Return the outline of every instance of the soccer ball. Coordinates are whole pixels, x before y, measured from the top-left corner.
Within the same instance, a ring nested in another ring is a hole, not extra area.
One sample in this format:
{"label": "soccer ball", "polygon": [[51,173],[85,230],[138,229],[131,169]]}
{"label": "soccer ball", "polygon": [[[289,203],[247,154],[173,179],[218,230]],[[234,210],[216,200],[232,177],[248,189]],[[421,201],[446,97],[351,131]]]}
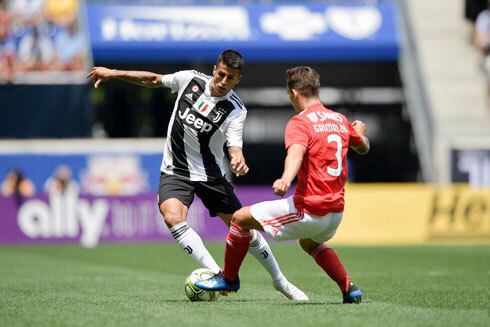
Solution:
{"label": "soccer ball", "polygon": [[185,281],[184,289],[186,294],[190,301],[214,301],[218,298],[220,293],[216,291],[209,291],[203,290],[194,285],[195,282],[200,280],[207,279],[213,276],[215,274],[208,269],[204,268],[200,268],[191,272]]}

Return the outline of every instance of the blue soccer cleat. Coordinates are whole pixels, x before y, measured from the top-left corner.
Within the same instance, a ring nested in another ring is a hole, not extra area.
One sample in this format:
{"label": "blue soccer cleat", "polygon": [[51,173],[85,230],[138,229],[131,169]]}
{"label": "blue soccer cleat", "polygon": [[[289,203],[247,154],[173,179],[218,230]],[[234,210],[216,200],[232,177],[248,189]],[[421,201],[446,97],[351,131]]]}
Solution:
{"label": "blue soccer cleat", "polygon": [[362,297],[362,293],[360,289],[356,285],[351,282],[350,281],[348,290],[345,292],[343,292],[343,303],[354,303],[358,304],[361,303]]}
{"label": "blue soccer cleat", "polygon": [[222,271],[219,272],[212,277],[208,279],[198,281],[194,283],[194,285],[204,290],[211,291],[218,291],[235,292],[239,290],[240,286],[239,278],[233,281],[227,279]]}

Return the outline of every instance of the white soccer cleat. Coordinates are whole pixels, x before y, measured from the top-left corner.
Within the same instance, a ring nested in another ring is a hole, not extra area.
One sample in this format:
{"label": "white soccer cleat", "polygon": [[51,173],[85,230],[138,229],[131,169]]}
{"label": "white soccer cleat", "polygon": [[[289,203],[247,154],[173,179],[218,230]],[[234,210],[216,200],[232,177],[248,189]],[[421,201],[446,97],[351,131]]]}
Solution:
{"label": "white soccer cleat", "polygon": [[296,301],[308,301],[309,299],[307,295],[305,293],[288,281],[284,279],[285,280],[278,281],[274,281],[273,284],[274,288],[278,291],[285,295],[288,299]]}

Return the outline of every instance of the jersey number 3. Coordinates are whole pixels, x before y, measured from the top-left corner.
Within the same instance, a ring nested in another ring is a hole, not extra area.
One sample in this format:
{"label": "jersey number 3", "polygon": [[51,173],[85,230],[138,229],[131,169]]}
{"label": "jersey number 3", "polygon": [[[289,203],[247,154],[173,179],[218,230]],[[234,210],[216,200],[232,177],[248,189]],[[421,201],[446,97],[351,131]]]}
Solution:
{"label": "jersey number 3", "polygon": [[335,134],[329,134],[327,138],[328,143],[330,143],[335,142],[337,147],[335,155],[335,157],[337,161],[337,168],[332,168],[329,166],[327,166],[327,171],[329,175],[334,176],[336,177],[341,175],[342,169],[342,156],[341,158],[342,146],[341,138],[339,135]]}

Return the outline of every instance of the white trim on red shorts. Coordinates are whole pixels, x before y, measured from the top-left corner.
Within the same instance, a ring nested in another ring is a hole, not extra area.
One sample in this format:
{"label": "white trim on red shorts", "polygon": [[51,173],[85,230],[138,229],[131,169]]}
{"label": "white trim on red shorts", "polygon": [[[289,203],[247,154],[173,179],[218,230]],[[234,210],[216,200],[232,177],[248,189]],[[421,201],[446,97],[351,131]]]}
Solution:
{"label": "white trim on red shorts", "polygon": [[298,209],[296,213],[290,213],[285,215],[262,221],[262,225],[268,225],[274,227],[280,227],[288,224],[294,222],[302,220],[304,216],[303,212],[299,210]]}

